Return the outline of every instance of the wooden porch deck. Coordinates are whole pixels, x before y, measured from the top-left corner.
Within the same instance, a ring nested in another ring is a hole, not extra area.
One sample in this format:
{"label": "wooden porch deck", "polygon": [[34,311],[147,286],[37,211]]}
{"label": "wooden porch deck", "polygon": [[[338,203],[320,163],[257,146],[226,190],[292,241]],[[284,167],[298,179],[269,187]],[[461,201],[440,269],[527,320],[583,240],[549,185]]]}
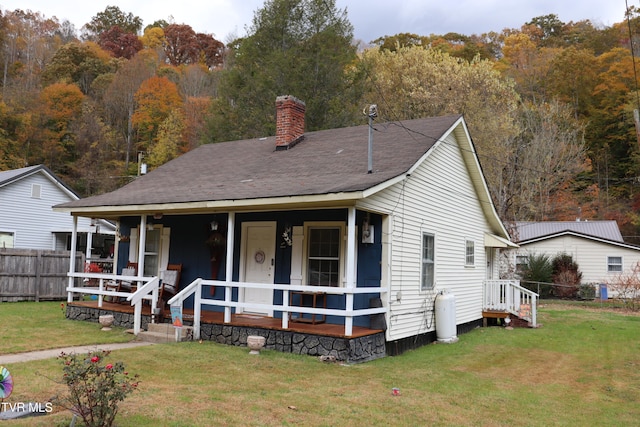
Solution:
{"label": "wooden porch deck", "polygon": [[[322,336],[326,336],[342,338],[358,338],[383,332],[382,330],[353,326],[352,336],[348,337],[344,335],[344,324],[339,324],[319,323],[315,324],[307,323],[298,323],[289,321],[289,331]],[[232,314],[230,325],[237,326],[253,327],[272,330],[282,330],[282,319],[252,314]],[[135,308],[127,304],[114,303],[104,301],[100,310],[133,314]],[[224,312],[204,311],[201,312],[201,323],[224,324]],[[83,307],[98,308],[98,301],[75,301],[67,305]],[[183,316],[185,321],[189,323],[189,317],[193,318],[193,310],[183,310]],[[150,316],[151,312],[149,305],[143,305],[142,311],[142,315]],[[171,316],[167,312],[164,317]]]}

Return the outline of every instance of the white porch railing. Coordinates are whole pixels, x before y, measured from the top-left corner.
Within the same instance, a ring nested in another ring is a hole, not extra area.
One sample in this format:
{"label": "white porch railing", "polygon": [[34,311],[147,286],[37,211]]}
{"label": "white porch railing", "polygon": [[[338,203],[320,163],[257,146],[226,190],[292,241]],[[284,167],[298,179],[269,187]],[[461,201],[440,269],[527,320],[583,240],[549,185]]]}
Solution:
{"label": "white porch railing", "polygon": [[[102,307],[105,296],[124,298],[134,307],[134,334],[136,335],[140,332],[141,324],[142,304],[144,299],[150,301],[151,307],[152,319],[157,310],[157,306],[159,291],[159,277],[146,277],[119,275],[99,273],[68,273],[69,278],[82,279],[83,285],[85,280],[97,282],[97,286],[77,286],[71,285],[66,288],[68,294],[67,303],[72,302],[75,294],[90,295],[97,295],[98,299],[98,307]],[[121,281],[133,283],[137,283],[137,289],[134,293],[128,292],[123,292],[107,289],[107,285],[113,284]],[[69,283],[73,283],[72,279]]]}
{"label": "white porch railing", "polygon": [[526,320],[530,323],[532,327],[537,327],[537,304],[538,294],[525,288],[521,287],[518,280],[488,280],[484,282],[483,293],[483,310],[490,311],[500,311],[507,312]]}
{"label": "white porch railing", "polygon": [[[353,294],[384,293],[389,292],[387,287],[371,287],[353,288],[337,287],[307,286],[284,284],[271,284],[206,280],[198,278],[168,301],[171,306],[182,306],[185,300],[192,295],[194,296],[194,339],[200,339],[200,319],[203,306],[224,307],[224,323],[231,323],[231,308],[251,309],[270,312],[277,311],[282,312],[282,329],[289,329],[289,312],[308,314],[340,316],[345,318],[345,336],[351,336],[353,332],[352,322],[354,317],[375,314],[386,313],[387,307],[353,309]],[[291,291],[312,292],[322,292],[328,295],[345,295],[345,309],[337,309],[315,308],[289,305],[289,296]],[[272,291],[281,290],[283,294],[281,304],[268,304],[250,303],[232,300],[233,290],[237,288],[239,296],[243,294],[242,290],[247,288],[268,289]],[[225,295],[224,300],[203,297],[202,286],[216,286],[225,288]]]}

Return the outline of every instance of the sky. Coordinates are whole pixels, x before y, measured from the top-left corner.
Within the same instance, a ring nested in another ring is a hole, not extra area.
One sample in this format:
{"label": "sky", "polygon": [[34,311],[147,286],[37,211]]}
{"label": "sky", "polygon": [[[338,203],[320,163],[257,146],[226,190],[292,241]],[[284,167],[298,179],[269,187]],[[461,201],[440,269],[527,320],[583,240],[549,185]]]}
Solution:
{"label": "sky", "polygon": [[[588,19],[595,24],[608,26],[623,21],[626,4],[640,8],[640,0],[458,0],[454,3],[440,0],[336,0],[336,6],[341,9],[347,8],[349,21],[353,24],[355,38],[366,43],[383,36],[401,33],[412,33],[423,36],[453,32],[465,35],[480,34],[492,31],[500,32],[503,28],[518,28],[535,17],[555,13],[562,22],[578,21]],[[3,11],[19,9],[39,12],[47,18],[57,17],[61,22],[66,19],[73,23],[78,30],[108,6],[116,6],[125,13],[140,17],[143,21],[143,27],[158,20],[190,25],[196,32],[210,34],[224,43],[246,34],[246,28],[251,25],[254,12],[263,6],[265,0],[82,0],[0,0],[0,7]]]}

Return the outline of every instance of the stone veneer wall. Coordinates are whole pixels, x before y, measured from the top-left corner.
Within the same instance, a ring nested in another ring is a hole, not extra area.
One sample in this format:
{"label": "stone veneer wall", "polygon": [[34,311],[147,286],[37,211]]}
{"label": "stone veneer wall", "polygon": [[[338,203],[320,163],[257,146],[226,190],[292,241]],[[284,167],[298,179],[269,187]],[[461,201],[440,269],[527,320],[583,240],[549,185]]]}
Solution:
{"label": "stone veneer wall", "polygon": [[[351,363],[359,363],[385,357],[386,353],[385,336],[383,332],[363,337],[351,338],[332,337],[308,334],[285,330],[274,330],[243,326],[211,324],[201,324],[200,339],[213,341],[223,344],[239,346],[246,346],[247,336],[252,335],[260,335],[266,338],[265,348],[287,353],[315,356],[326,356],[342,362]],[[96,308],[67,305],[66,317],[72,320],[92,321],[97,323],[99,316],[107,314],[114,314],[114,326],[129,328],[133,328],[134,320],[133,314],[108,311]],[[143,315],[141,321],[142,329],[146,329],[151,317]]]}

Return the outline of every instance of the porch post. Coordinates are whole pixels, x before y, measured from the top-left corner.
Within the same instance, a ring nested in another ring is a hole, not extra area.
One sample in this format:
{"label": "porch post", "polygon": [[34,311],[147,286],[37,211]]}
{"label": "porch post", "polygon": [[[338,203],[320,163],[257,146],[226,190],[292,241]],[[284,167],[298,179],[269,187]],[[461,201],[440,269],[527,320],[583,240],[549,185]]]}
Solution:
{"label": "porch post", "polygon": [[193,331],[195,341],[200,339],[201,321],[202,299],[202,287],[200,283],[195,290],[194,301],[194,320],[193,324],[194,328]]}
{"label": "porch post", "polygon": [[[234,242],[235,222],[235,212],[229,212],[228,215],[227,238],[226,255],[226,262],[225,279],[226,283],[225,290],[225,302],[227,303],[231,302],[232,292],[231,281],[232,283],[233,265]],[[225,304],[224,315],[224,323],[231,323],[231,307]]]}
{"label": "porch post", "polygon": [[92,244],[93,234],[90,228],[87,232],[86,247],[87,245],[85,252],[85,271],[88,271],[88,267],[90,264],[90,260],[92,256]]}
{"label": "porch post", "polygon": [[134,335],[137,335],[136,336],[140,333],[141,329],[141,325],[142,305],[142,300],[140,300],[135,304],[134,309]]}
{"label": "porch post", "polygon": [[146,233],[147,219],[146,214],[141,215],[139,235],[138,250],[138,266],[137,277],[144,277],[144,257],[146,238]]}
{"label": "porch post", "polygon": [[[347,246],[346,285],[347,289],[351,289],[355,288],[355,248],[356,226],[356,211],[355,207],[349,207],[348,212],[347,239]],[[349,315],[345,317],[345,336],[352,336],[353,326],[353,315]],[[345,309],[349,312],[353,311],[354,296],[353,293],[346,293],[346,305]]]}
{"label": "porch post", "polygon": [[[76,257],[77,235],[78,217],[75,215],[73,215],[73,226],[71,238],[71,257],[70,262],[69,273],[75,273],[76,263]],[[74,287],[74,278],[69,275],[68,284],[68,288]],[[73,300],[73,292],[68,292],[67,301],[70,304]]]}

